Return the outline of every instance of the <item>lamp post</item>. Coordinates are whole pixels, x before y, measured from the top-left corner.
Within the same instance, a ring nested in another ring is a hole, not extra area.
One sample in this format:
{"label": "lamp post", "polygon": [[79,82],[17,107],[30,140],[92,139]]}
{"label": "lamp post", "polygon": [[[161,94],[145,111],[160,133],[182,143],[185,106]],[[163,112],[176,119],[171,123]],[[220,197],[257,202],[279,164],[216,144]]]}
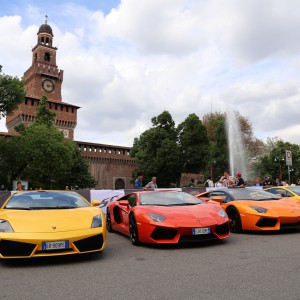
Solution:
{"label": "lamp post", "polygon": [[294,172],[294,170],[292,166],[290,166],[292,167],[288,166],[288,173],[289,183],[292,184],[293,182],[293,177],[292,179],[292,183],[291,180],[291,174],[289,173]]}
{"label": "lamp post", "polygon": [[214,160],[211,165],[210,168],[210,175],[212,182],[213,180],[213,165],[216,164],[216,161]]}
{"label": "lamp post", "polygon": [[284,160],[284,158],[281,158],[281,159],[277,157],[275,157],[274,162],[278,162],[279,164],[280,169],[279,178],[281,182],[282,180],[282,172],[283,174],[282,169],[282,164]]}

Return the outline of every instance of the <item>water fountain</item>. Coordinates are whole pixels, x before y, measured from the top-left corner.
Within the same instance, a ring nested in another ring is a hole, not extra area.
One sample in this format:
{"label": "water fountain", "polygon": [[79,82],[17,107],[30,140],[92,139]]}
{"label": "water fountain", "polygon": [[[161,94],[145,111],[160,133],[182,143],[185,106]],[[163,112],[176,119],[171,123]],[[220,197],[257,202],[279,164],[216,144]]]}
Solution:
{"label": "water fountain", "polygon": [[232,109],[228,109],[226,116],[226,125],[228,142],[229,150],[230,174],[234,177],[237,172],[241,172],[243,179],[246,180],[248,179],[248,172],[246,162],[247,161],[246,156],[244,144],[242,138],[242,133],[240,128],[240,124],[236,114]]}

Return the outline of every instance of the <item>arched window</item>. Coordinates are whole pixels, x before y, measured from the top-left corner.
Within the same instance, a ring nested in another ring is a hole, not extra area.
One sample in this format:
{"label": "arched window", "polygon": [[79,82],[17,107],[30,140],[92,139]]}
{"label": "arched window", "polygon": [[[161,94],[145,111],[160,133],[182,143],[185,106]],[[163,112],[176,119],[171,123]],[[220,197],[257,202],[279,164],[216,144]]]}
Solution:
{"label": "arched window", "polygon": [[50,53],[46,52],[44,56],[44,61],[49,62],[50,62]]}

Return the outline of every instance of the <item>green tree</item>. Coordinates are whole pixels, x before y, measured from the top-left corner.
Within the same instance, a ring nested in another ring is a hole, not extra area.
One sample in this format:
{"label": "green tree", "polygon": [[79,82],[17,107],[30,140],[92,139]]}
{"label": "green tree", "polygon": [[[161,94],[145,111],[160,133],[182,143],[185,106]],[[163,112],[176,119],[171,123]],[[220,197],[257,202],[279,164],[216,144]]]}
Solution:
{"label": "green tree", "polygon": [[180,148],[178,144],[177,144],[175,124],[169,112],[165,111],[157,117],[152,118],[153,129],[151,128],[142,133],[139,138],[135,138],[133,146],[130,153],[132,157],[134,157],[138,166],[138,170],[143,171],[145,182],[150,180],[152,176],[156,176],[158,180],[158,185],[161,187],[168,187],[173,183],[179,183],[182,166],[181,163],[182,162]]}
{"label": "green tree", "polygon": [[177,128],[180,150],[182,154],[183,164],[183,172],[188,173],[199,173],[205,170],[209,156],[209,152],[210,148],[206,128],[196,114],[190,114],[183,122],[179,124]]}
{"label": "green tree", "polygon": [[71,168],[60,178],[57,178],[56,181],[58,181],[61,187],[70,186],[81,188],[92,188],[96,186],[97,182],[95,178],[90,174],[88,161],[81,156],[81,153],[77,146],[74,143],[75,149],[73,155]]}
{"label": "green tree", "polygon": [[[261,177],[268,175],[274,180],[282,175],[283,180],[291,179],[295,184],[295,179],[300,177],[300,152],[299,145],[284,141],[280,139],[276,138],[271,139],[269,138],[267,142],[267,147],[268,151],[265,155],[261,156],[256,164],[256,173]],[[292,153],[292,158],[293,166],[289,168],[286,164],[286,150],[290,150]]]}
{"label": "green tree", "polygon": [[0,64],[0,119],[5,116],[8,115],[12,114],[19,104],[24,101],[25,97],[25,92],[24,81],[19,79],[16,77],[9,76],[2,73],[2,67]]}
{"label": "green tree", "polygon": [[37,107],[36,123],[39,124],[43,124],[50,128],[54,126],[54,122],[56,114],[48,109],[47,104],[48,104],[47,97],[43,96],[40,101]]}
{"label": "green tree", "polygon": [[[217,113],[212,113],[204,115],[203,119],[203,123],[207,130],[208,137],[210,146],[210,155],[208,159],[208,165],[213,171],[213,175],[214,179],[217,179],[217,176],[221,176],[225,170],[229,170],[229,155],[227,137],[226,130],[225,115],[224,113],[216,112]],[[209,172],[208,169],[206,174]]]}
{"label": "green tree", "polygon": [[0,164],[1,170],[5,170],[8,183],[12,180],[21,178],[29,180],[32,187],[37,187],[59,189],[63,188],[67,185],[77,186],[82,188],[95,186],[96,182],[94,178],[90,175],[88,168],[88,163],[81,156],[77,146],[74,142],[64,138],[62,132],[57,129],[54,124],[55,113],[51,112],[47,107],[47,98],[43,97],[38,106],[37,111],[36,122],[28,126],[20,125],[18,127],[19,135],[0,139]]}

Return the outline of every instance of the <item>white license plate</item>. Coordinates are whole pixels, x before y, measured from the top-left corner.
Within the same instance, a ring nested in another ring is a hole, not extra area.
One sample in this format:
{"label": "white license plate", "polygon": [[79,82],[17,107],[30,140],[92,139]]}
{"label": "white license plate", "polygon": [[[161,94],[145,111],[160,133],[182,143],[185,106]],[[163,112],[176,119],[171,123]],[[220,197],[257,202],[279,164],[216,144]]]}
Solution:
{"label": "white license plate", "polygon": [[65,249],[69,248],[69,241],[56,241],[52,242],[43,242],[42,245],[43,250],[50,250]]}
{"label": "white license plate", "polygon": [[209,227],[207,228],[193,228],[192,230],[192,234],[194,235],[209,234],[210,234],[210,229]]}

